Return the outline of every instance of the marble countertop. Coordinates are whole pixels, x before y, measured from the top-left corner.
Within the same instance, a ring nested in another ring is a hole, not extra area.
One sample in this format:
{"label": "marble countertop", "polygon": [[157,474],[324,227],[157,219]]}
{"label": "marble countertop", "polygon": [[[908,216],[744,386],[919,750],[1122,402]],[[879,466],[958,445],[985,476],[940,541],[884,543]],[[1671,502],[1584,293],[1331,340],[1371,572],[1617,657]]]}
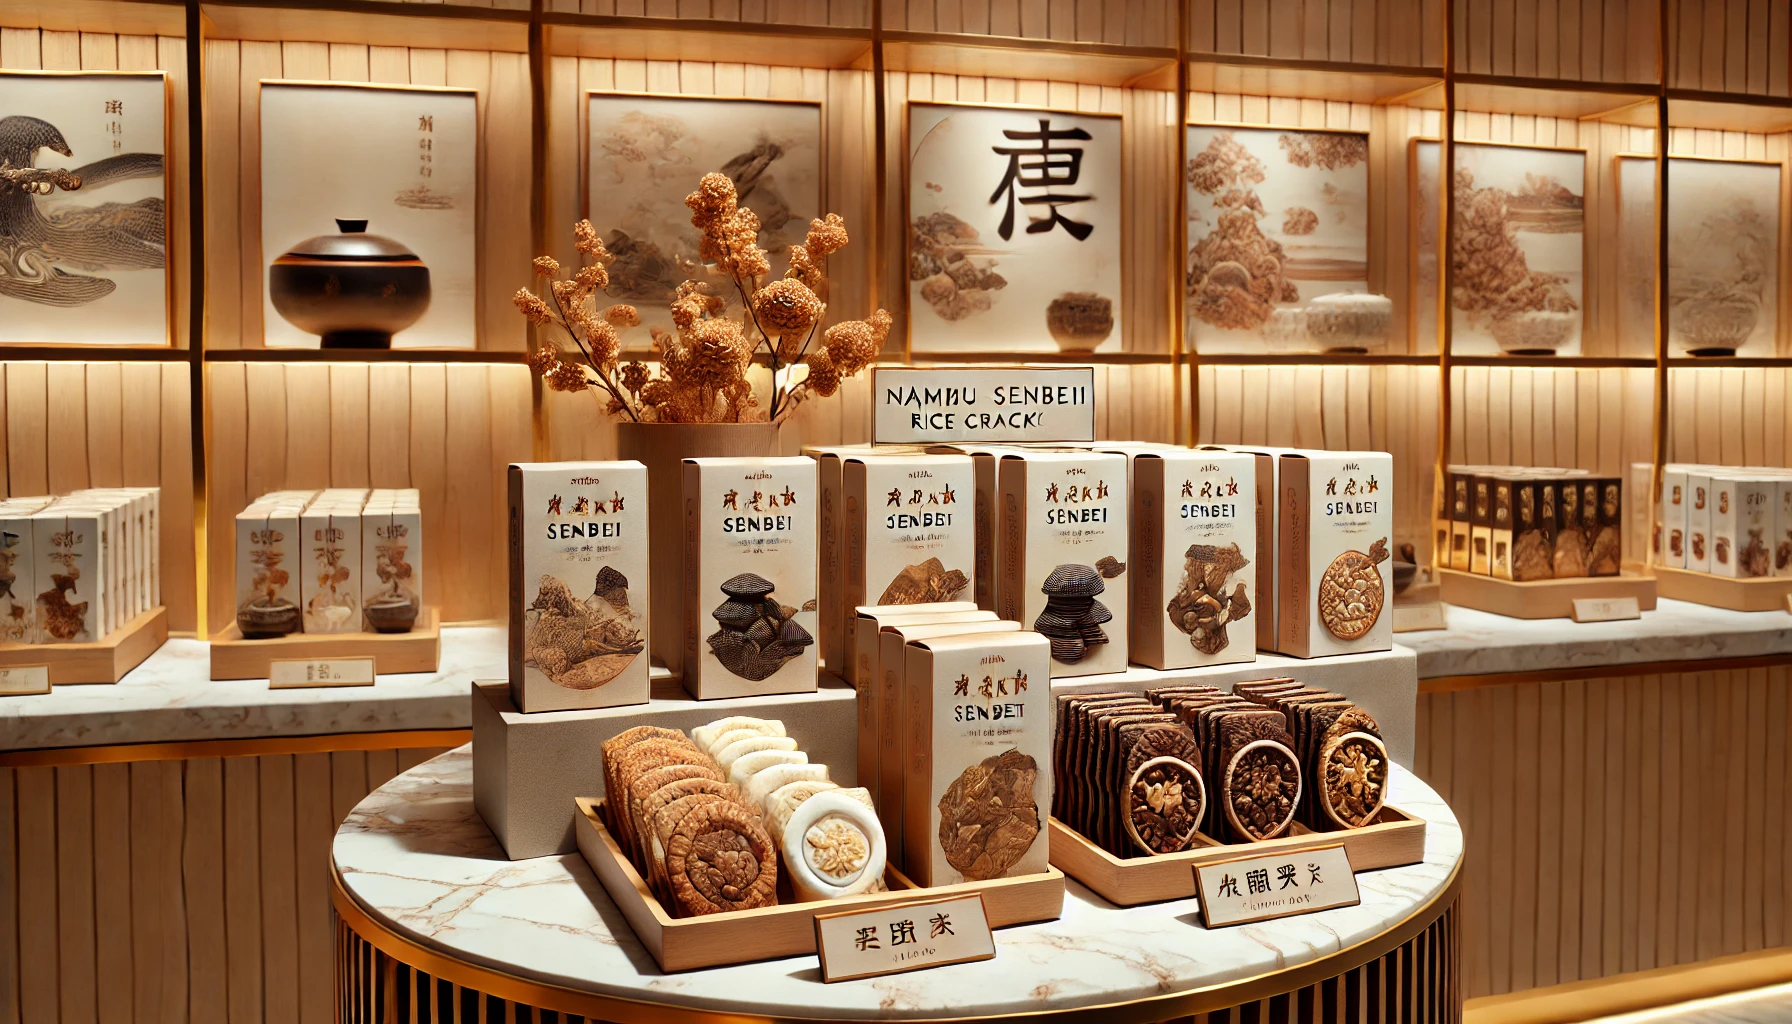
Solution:
{"label": "marble countertop", "polygon": [[388,731],[468,728],[470,721],[468,686],[470,679],[508,676],[505,629],[497,626],[443,627],[440,666],[435,673],[381,675],[373,686],[270,690],[267,680],[210,680],[209,644],[195,639],[171,639],[119,683],[56,686],[50,694],[0,697],[0,750],[11,750]]}
{"label": "marble countertop", "polygon": [[1568,619],[1523,620],[1446,604],[1447,630],[1398,633],[1395,641],[1417,653],[1419,678],[1557,670],[1669,661],[1743,658],[1792,652],[1792,615],[1784,611],[1742,612],[1661,598],[1655,610],[1643,612],[1640,619],[1599,623],[1576,623]]}
{"label": "marble countertop", "polygon": [[579,854],[508,861],[473,808],[470,747],[459,748],[400,775],[363,800],[338,830],[332,852],[347,891],[370,915],[401,934],[459,959],[573,989],[708,1010],[854,1018],[903,1019],[1063,1010],[1145,998],[1235,981],[1311,961],[1382,933],[1445,890],[1462,856],[1461,832],[1448,807],[1422,781],[1396,766],[1390,801],[1429,820],[1425,860],[1419,864],[1359,874],[1360,906],[1209,932],[1197,923],[1197,899],[1118,909],[1071,880],[1059,920],[998,930],[996,959],[874,979],[823,984],[813,955],[667,975],[660,971]]}

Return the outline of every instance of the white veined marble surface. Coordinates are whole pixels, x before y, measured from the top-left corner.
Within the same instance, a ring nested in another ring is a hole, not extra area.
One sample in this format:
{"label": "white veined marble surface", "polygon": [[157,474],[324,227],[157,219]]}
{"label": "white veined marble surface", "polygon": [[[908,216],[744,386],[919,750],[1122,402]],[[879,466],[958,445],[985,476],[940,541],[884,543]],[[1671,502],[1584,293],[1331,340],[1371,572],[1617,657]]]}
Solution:
{"label": "white veined marble surface", "polygon": [[412,939],[460,959],[577,990],[707,1009],[809,1016],[900,1018],[1065,1009],[1135,1000],[1239,980],[1307,962],[1376,936],[1428,902],[1446,887],[1462,856],[1461,832],[1452,813],[1428,786],[1396,765],[1390,801],[1428,820],[1425,860],[1419,864],[1358,874],[1361,905],[1210,932],[1199,925],[1197,899],[1116,909],[1071,880],[1059,920],[998,930],[996,959],[859,981],[822,984],[814,954],[669,975],[661,973],[579,854],[508,862],[473,808],[470,747],[461,747],[396,777],[357,805],[338,831],[332,852],[347,891],[375,918]]}
{"label": "white veined marble surface", "polygon": [[8,750],[386,731],[466,728],[469,724],[468,679],[507,677],[506,629],[498,626],[443,627],[438,672],[381,675],[373,686],[271,690],[267,680],[210,680],[210,644],[194,639],[172,638],[117,684],[59,685],[48,694],[0,697],[0,750]]}
{"label": "white veined marble surface", "polygon": [[1598,623],[1576,623],[1569,619],[1523,620],[1446,604],[1447,630],[1398,633],[1396,642],[1417,652],[1419,678],[1586,668],[1665,661],[1756,657],[1792,651],[1792,615],[1785,611],[1743,612],[1660,598],[1656,609],[1643,612],[1640,619]]}

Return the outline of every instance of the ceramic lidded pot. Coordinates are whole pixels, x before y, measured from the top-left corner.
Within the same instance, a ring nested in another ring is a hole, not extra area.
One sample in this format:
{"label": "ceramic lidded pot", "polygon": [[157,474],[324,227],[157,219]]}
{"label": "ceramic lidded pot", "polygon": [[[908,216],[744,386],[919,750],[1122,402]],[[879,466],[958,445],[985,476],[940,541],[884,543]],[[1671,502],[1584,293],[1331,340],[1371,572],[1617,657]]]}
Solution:
{"label": "ceramic lidded pot", "polygon": [[390,349],[392,335],[414,324],[428,309],[431,293],[429,270],[415,253],[394,239],[366,233],[367,220],[336,219],[340,234],[318,236],[301,242],[272,263],[269,276],[270,296],[275,309],[292,324],[309,333],[321,335],[323,348]]}

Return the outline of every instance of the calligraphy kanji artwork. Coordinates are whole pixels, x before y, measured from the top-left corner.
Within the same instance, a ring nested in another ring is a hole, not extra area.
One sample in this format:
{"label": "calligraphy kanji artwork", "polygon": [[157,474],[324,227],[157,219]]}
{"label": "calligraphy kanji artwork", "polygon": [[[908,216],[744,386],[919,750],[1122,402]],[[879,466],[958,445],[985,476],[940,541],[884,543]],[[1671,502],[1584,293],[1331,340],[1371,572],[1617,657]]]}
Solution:
{"label": "calligraphy kanji artwork", "polygon": [[1121,124],[1116,116],[1081,112],[909,103],[909,261],[911,346],[917,350],[1092,351],[1119,347],[1123,331],[1119,272],[1121,261]]}

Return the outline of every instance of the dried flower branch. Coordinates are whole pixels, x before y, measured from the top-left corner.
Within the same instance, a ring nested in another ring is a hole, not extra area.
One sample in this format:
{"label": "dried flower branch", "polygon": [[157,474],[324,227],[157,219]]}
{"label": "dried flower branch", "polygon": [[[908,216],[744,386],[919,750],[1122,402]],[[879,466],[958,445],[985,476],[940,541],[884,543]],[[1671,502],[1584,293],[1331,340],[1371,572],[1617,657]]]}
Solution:
{"label": "dried flower branch", "polygon": [[[582,264],[566,279],[557,260],[543,255],[532,262],[535,275],[547,282],[542,294],[519,288],[513,301],[531,324],[559,328],[579,350],[571,360],[557,338],[544,336],[526,360],[550,389],[569,392],[599,389],[606,395],[605,412],[640,422],[783,422],[809,395],[834,395],[841,381],[867,367],[881,349],[893,319],[880,308],[868,320],[837,323],[823,331],[827,285],[825,259],[849,243],[845,222],[836,214],[812,221],[804,243],[790,247],[789,269],[782,278],[760,282],[770,271],[770,255],[758,245],[759,219],[750,209],[738,206],[735,185],[726,175],[710,172],[685,201],[702,236],[698,255],[735,287],[741,307],[738,319],[708,284],[688,279],[678,287],[669,306],[675,332],[653,330],[652,346],[657,358],[657,375],[639,360],[618,365],[622,331],[641,325],[639,311],[626,304],[597,308],[597,293],[609,285],[607,266],[615,261],[590,222],[582,219],[573,229]],[[762,411],[747,373],[763,345],[771,371],[770,406]],[[808,370],[802,380],[793,380],[799,364]],[[821,345],[810,353],[819,332]]]}

